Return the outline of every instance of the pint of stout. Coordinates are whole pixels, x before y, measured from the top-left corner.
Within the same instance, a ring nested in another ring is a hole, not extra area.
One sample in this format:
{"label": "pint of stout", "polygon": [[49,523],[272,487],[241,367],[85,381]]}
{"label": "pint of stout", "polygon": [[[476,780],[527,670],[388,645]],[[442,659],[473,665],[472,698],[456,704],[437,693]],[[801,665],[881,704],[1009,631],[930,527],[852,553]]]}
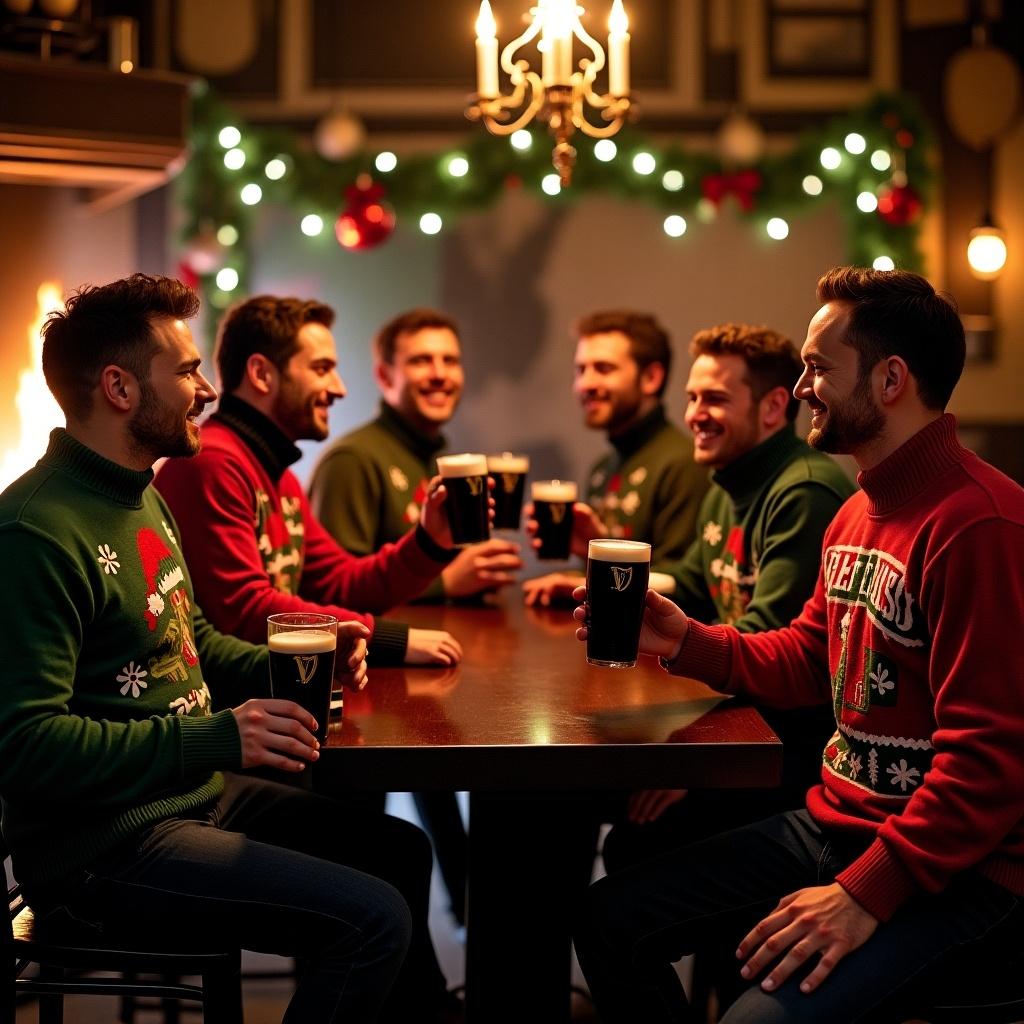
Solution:
{"label": "pint of stout", "polygon": [[573,521],[572,507],[577,498],[577,485],[573,482],[549,480],[534,482],[531,487],[531,495],[534,507],[534,517],[538,524],[537,536],[541,542],[537,557],[543,560],[565,560],[569,559]]}
{"label": "pint of stout", "polygon": [[590,541],[588,546],[587,587],[588,616],[587,661],[593,665],[615,668],[633,667],[636,663],[646,595],[648,587],[651,551],[651,544],[623,540],[602,539]]}
{"label": "pint of stout", "polygon": [[272,696],[292,700],[311,713],[317,721],[316,737],[322,742],[326,740],[331,704],[336,646],[337,621],[334,616],[310,613],[282,613],[268,616],[269,665]]}
{"label": "pint of stout", "polygon": [[445,506],[454,546],[463,547],[489,539],[487,460],[483,454],[458,454],[437,457],[438,471],[442,477],[447,493]]}
{"label": "pint of stout", "polygon": [[494,529],[518,530],[520,526],[521,512],[525,488],[525,481],[529,466],[528,456],[515,455],[507,452],[500,455],[488,456],[487,462],[490,475],[495,479],[495,488],[493,494],[495,501],[495,514],[493,524]]}

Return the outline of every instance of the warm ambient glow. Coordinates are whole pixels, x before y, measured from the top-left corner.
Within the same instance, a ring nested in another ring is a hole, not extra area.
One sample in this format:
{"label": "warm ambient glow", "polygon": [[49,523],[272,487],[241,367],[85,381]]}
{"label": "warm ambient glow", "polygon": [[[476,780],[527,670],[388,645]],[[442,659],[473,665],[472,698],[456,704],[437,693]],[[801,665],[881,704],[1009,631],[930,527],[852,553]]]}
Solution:
{"label": "warm ambient glow", "polygon": [[1007,260],[1007,248],[1002,231],[993,225],[987,223],[977,227],[971,231],[967,251],[967,258],[972,274],[982,280],[991,280],[999,276]]}
{"label": "warm ambient glow", "polygon": [[[577,153],[570,140],[577,130],[595,139],[604,139],[618,131],[631,107],[629,59],[629,22],[622,0],[614,0],[610,15],[606,50],[589,33],[581,20],[586,12],[575,0],[538,0],[530,9],[525,30],[498,54],[497,28],[489,0],[481,0],[476,26],[477,96],[466,112],[471,119],[481,120],[493,135],[514,135],[534,119],[548,123],[556,141],[552,157],[563,187],[569,184]],[[596,90],[597,76],[607,66],[608,93],[601,95]],[[498,71],[505,71],[512,91],[502,94]],[[534,53],[541,58],[538,70]]]}
{"label": "warm ambient glow", "polygon": [[28,328],[30,355],[29,365],[20,372],[18,389],[15,400],[20,430],[18,444],[5,454],[0,464],[0,490],[33,466],[44,453],[50,431],[55,427],[64,425],[64,417],[46,385],[41,366],[42,342],[40,331],[50,312],[62,306],[62,288],[57,282],[45,282],[37,290],[37,310],[35,318]]}

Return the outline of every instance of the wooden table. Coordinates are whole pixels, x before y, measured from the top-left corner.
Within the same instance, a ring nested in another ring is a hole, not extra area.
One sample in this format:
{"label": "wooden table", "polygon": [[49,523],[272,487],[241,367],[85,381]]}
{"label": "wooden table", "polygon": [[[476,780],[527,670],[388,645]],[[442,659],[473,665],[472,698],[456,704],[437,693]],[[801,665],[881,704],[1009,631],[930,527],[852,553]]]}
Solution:
{"label": "wooden table", "polygon": [[487,606],[408,606],[393,615],[418,627],[448,629],[463,643],[465,661],[454,669],[370,668],[370,684],[364,693],[346,696],[344,722],[333,727],[317,768],[318,786],[393,791],[438,789],[469,790],[471,826],[467,950],[467,1015],[473,1022],[560,1022],[568,1019],[569,890],[579,883],[579,823],[574,813],[584,791],[654,787],[748,787],[776,785],[781,771],[781,744],[754,708],[716,694],[697,681],[668,675],[650,658],[631,670],[589,668],[568,609],[526,609],[513,591]]}

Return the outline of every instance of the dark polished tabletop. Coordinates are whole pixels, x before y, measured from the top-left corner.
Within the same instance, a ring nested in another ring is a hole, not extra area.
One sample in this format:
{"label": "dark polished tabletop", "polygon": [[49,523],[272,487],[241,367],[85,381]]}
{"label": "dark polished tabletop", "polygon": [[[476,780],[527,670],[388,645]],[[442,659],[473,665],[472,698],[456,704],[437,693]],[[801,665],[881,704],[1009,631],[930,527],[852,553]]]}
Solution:
{"label": "dark polished tabletop", "polygon": [[330,776],[333,785],[383,789],[434,788],[476,789],[662,786],[769,786],[777,782],[781,763],[780,742],[753,707],[717,694],[695,680],[671,676],[646,656],[634,669],[615,670],[588,666],[568,608],[538,609],[524,607],[519,593],[512,590],[485,606],[410,605],[392,614],[414,626],[450,630],[466,652],[463,664],[453,668],[378,668],[370,664],[370,684],[361,694],[346,693],[343,723],[333,726],[317,771]]}

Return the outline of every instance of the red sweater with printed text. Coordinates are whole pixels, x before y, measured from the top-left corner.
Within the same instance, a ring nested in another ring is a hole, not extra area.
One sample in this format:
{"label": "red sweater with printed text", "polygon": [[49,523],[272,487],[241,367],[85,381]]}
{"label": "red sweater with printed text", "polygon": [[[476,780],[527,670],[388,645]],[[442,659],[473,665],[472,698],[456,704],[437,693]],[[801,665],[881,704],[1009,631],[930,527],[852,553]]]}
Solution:
{"label": "red sweater with printed text", "polygon": [[867,849],[836,880],[877,919],[885,920],[916,891],[940,892],[957,873],[972,868],[1024,896],[1024,649],[1019,641],[1024,632],[1024,490],[957,442],[955,419],[946,414],[927,426],[879,465],[858,475],[861,490],[846,502],[825,534],[822,571],[814,594],[789,628],[754,635],[693,622],[672,671],[696,676],[725,691],[743,692],[769,704],[792,706],[818,701],[830,683],[838,729],[824,750],[821,783],[808,794],[808,809],[821,826],[873,838]]}
{"label": "red sweater with printed text", "polygon": [[361,620],[373,630],[371,650],[377,663],[400,663],[405,653],[407,626],[373,617],[420,594],[452,557],[420,528],[371,555],[356,558],[339,546],[312,514],[298,478],[286,467],[301,454],[272,423],[248,404],[232,396],[224,396],[217,414],[201,426],[202,450],[196,457],[168,459],[156,477],[156,486],[174,513],[199,602],[210,609],[208,616],[220,631],[257,643],[265,643],[267,615],[295,611],[326,612],[344,620]]}

